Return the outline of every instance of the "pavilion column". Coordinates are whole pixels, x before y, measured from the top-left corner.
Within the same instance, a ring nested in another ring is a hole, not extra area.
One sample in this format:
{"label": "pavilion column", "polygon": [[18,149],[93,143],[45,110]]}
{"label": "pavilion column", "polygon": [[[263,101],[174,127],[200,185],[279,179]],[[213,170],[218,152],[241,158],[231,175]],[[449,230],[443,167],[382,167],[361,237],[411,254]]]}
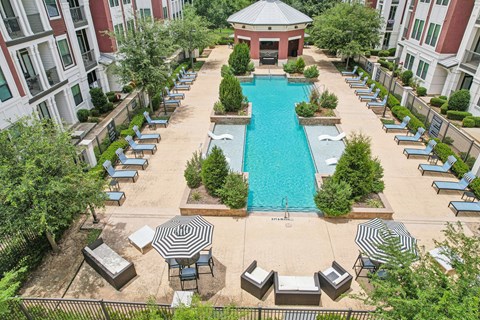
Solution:
{"label": "pavilion column", "polygon": [[260,62],[260,44],[259,37],[256,35],[252,34],[250,42],[250,52],[251,58],[256,66],[259,66]]}
{"label": "pavilion column", "polygon": [[299,38],[298,51],[298,56],[303,55],[304,41],[304,34],[302,34],[300,40]]}
{"label": "pavilion column", "polygon": [[280,36],[279,47],[278,65],[282,65],[282,64],[287,62],[288,60],[288,36],[284,34]]}

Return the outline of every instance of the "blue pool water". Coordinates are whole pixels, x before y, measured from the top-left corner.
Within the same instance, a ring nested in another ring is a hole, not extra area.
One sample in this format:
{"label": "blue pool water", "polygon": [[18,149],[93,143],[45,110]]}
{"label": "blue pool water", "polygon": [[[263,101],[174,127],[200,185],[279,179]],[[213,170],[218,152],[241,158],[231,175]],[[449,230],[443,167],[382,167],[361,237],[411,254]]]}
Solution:
{"label": "blue pool water", "polygon": [[315,170],[303,128],[298,123],[294,108],[295,103],[307,100],[311,85],[300,83],[289,83],[285,77],[258,77],[251,83],[242,83],[243,92],[253,104],[252,120],[247,129],[244,163],[244,171],[249,173],[249,198],[248,209],[252,211],[279,211],[284,210],[285,203],[284,198],[288,195],[288,208],[292,211],[316,211],[313,199],[315,191]]}

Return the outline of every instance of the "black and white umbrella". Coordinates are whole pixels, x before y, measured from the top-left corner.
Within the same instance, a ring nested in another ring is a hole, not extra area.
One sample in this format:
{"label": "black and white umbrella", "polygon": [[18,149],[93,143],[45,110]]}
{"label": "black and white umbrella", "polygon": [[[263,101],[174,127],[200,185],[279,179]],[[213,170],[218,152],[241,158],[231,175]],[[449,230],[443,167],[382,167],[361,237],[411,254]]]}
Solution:
{"label": "black and white umbrella", "polygon": [[213,229],[213,225],[200,216],[176,216],[167,222],[157,227],[155,233],[152,243],[152,245],[161,255],[164,259],[173,258],[191,258],[206,247],[212,244]]}
{"label": "black and white umbrella", "polygon": [[362,251],[366,254],[373,260],[382,263],[387,262],[389,258],[388,254],[380,247],[387,244],[387,240],[395,237],[399,239],[400,249],[403,252],[410,252],[416,255],[416,239],[412,237],[403,224],[403,223],[376,218],[358,225],[355,241]]}

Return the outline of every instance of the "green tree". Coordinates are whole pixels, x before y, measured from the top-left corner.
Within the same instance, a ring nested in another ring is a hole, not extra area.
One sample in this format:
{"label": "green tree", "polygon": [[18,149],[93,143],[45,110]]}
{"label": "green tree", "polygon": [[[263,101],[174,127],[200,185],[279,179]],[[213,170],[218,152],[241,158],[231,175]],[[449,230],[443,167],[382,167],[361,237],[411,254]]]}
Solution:
{"label": "green tree", "polygon": [[40,234],[45,234],[54,250],[59,250],[54,237],[58,232],[70,226],[71,222],[81,213],[85,213],[88,206],[102,207],[104,203],[105,195],[103,191],[104,181],[93,175],[84,173],[85,166],[77,159],[77,149],[71,142],[70,132],[63,131],[49,121],[27,118],[17,122],[11,128],[0,133],[0,180],[2,184],[0,191],[0,233],[15,233],[19,230],[31,230]]}
{"label": "green tree", "polygon": [[243,208],[247,205],[248,191],[248,185],[242,174],[232,172],[228,174],[225,180],[225,184],[223,186],[218,192],[223,203],[232,209],[238,209]]}
{"label": "green tree", "polygon": [[350,212],[352,207],[352,201],[351,199],[352,189],[349,184],[343,181],[336,182],[332,179],[327,179],[322,185],[320,189],[314,197],[314,201],[316,205],[325,215],[330,216],[338,216],[346,214]]}
{"label": "green tree", "polygon": [[234,13],[244,8],[253,2],[250,0],[194,0],[193,4],[198,14],[207,19],[211,23],[212,27],[217,28],[221,28],[228,27],[227,18]]}
{"label": "green tree", "polygon": [[118,50],[119,54],[122,58],[115,67],[114,71],[119,75],[125,84],[133,80],[139,86],[143,87],[149,95],[150,107],[153,113],[153,106],[152,101],[155,94],[167,84],[169,68],[165,61],[167,56],[172,53],[173,43],[168,29],[160,21],[156,21],[137,19],[137,29],[133,30],[128,30],[124,36],[111,34],[111,37],[117,38],[119,46]]}
{"label": "green tree", "polygon": [[449,276],[444,274],[437,263],[429,255],[421,253],[418,258],[409,253],[402,253],[397,248],[399,242],[388,243],[383,249],[388,253],[390,260],[381,267],[387,271],[386,277],[379,278],[375,276],[370,280],[374,290],[367,296],[355,296],[368,304],[376,306],[376,314],[382,319],[410,319],[414,320],[427,319],[480,319],[480,238],[466,236],[462,228],[462,224],[458,222],[457,224],[448,224],[445,231],[445,242],[435,242],[436,246],[445,248],[445,255],[452,261],[452,265],[455,269],[455,276]]}
{"label": "green tree", "polygon": [[317,17],[315,17],[312,28],[312,37],[316,45],[321,48],[328,49],[329,51],[338,52],[346,56],[348,66],[348,58],[354,55],[363,53],[364,49],[374,47],[379,44],[380,36],[379,30],[383,22],[380,16],[376,10],[359,3],[339,3],[327,10]]}
{"label": "green tree", "polygon": [[191,68],[194,69],[193,58],[193,51],[198,48],[199,49],[209,46],[213,41],[211,33],[208,28],[210,24],[204,17],[197,15],[195,9],[190,5],[186,5],[183,12],[183,19],[178,19],[174,20],[169,23],[169,29],[173,37],[175,43],[188,53],[191,60]]}
{"label": "green tree", "polygon": [[26,266],[16,270],[9,271],[2,275],[3,276],[0,281],[0,317],[3,319],[14,319],[10,309],[12,301],[17,299],[13,297],[17,296],[16,295],[21,283],[21,279],[23,278],[25,273],[27,270]]}
{"label": "green tree", "polygon": [[203,183],[206,189],[209,194],[215,196],[219,196],[219,190],[223,187],[226,178],[228,174],[228,164],[222,150],[216,146],[214,146],[211,151],[207,158],[203,161],[201,174]]}
{"label": "green tree", "polygon": [[224,106],[226,111],[235,112],[240,110],[242,105],[243,97],[242,89],[239,80],[235,77],[230,75],[226,75],[222,80],[220,84],[219,93],[221,102]]}
{"label": "green tree", "polygon": [[300,11],[311,17],[317,16],[321,14],[326,10],[332,7],[341,2],[341,0],[287,0],[283,1]]}
{"label": "green tree", "polygon": [[229,57],[229,65],[235,75],[243,75],[247,72],[250,61],[250,49],[246,43],[240,43],[235,45],[232,52]]}

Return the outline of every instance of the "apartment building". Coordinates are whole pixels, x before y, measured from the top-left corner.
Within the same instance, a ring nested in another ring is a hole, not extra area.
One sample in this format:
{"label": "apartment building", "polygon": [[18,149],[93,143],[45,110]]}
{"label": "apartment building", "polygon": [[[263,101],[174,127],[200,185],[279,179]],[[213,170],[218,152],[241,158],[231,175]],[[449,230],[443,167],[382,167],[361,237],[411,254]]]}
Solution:
{"label": "apartment building", "polygon": [[408,0],[377,0],[369,3],[371,7],[376,9],[380,14],[384,21],[381,32],[381,40],[379,49],[384,49],[395,48],[400,38],[401,32],[401,26],[402,18],[406,8]]}
{"label": "apartment building", "polygon": [[404,13],[401,28],[404,32],[397,48],[397,54],[404,69],[412,70],[415,79],[420,85],[426,87],[429,94],[439,94],[444,93],[444,86],[448,76],[456,66],[456,58],[474,7],[474,0],[410,0],[407,11]]}

